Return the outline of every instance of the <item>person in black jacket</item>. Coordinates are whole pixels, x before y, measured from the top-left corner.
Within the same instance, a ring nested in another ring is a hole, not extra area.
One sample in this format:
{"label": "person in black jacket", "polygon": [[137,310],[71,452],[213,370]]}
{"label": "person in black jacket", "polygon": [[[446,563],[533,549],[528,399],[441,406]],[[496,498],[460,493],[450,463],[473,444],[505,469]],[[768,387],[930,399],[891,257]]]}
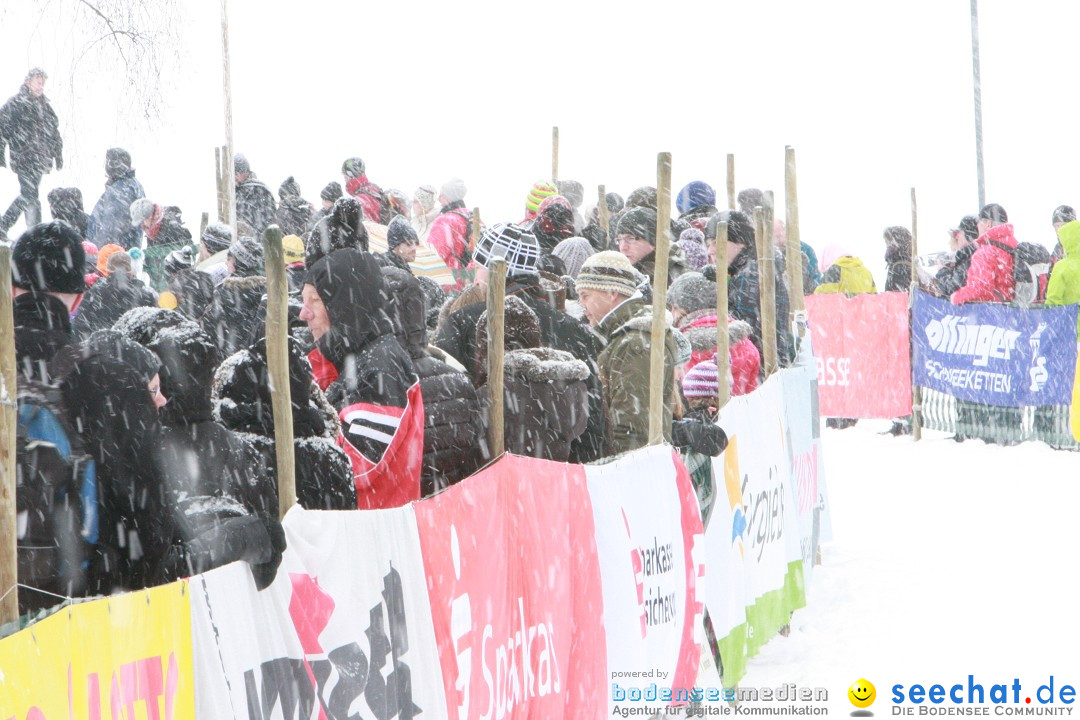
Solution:
{"label": "person in black jacket", "polygon": [[0,167],[5,164],[5,148],[10,147],[11,168],[19,179],[20,193],[0,219],[0,239],[5,238],[6,231],[12,227],[20,215],[25,212],[28,229],[41,221],[39,190],[41,179],[55,165],[57,170],[63,169],[62,142],[58,127],[58,118],[44,94],[44,85],[48,75],[39,68],[33,68],[28,73],[18,93],[0,107]]}
{"label": "person in black jacket", "polygon": [[[392,324],[384,311],[385,291],[380,265],[371,254],[350,248],[334,251],[311,266],[302,291],[303,309],[300,316],[309,326],[321,355],[334,366],[338,376],[326,391],[328,401],[339,412],[350,405],[362,403],[400,408],[407,408],[409,388],[416,382],[415,368],[409,356],[394,337]],[[369,459],[381,458],[389,443],[371,434],[358,434],[359,428],[350,434],[351,443]]]}
{"label": "person in black jacket", "polygon": [[305,262],[309,269],[322,258],[336,250],[351,248],[367,252],[369,245],[369,239],[367,230],[363,223],[364,218],[362,205],[359,200],[353,197],[345,197],[336,201],[330,213],[318,221],[313,228],[306,243]]}
{"label": "person in black jacket", "polygon": [[[597,460],[609,454],[610,444],[607,438],[606,414],[596,361],[600,351],[600,339],[581,323],[550,304],[547,291],[541,286],[538,271],[540,249],[535,239],[518,225],[496,224],[486,230],[477,244],[474,257],[478,263],[485,266],[498,256],[507,259],[507,277],[506,294],[519,296],[539,319],[542,342],[544,346],[567,352],[590,367],[590,377],[585,381],[589,391],[589,418],[587,430],[573,442],[571,462],[584,463]],[[486,308],[483,302],[464,306],[450,314],[438,330],[434,344],[460,362],[470,377],[476,377],[476,323]]]}
{"label": "person in black jacket", "polygon": [[414,274],[409,263],[415,260],[419,239],[416,231],[405,216],[398,215],[392,220],[387,229],[387,252],[379,256],[384,264],[398,268],[408,273]]}
{"label": "person in black jacket", "polygon": [[[297,341],[289,338],[289,380],[292,411],[296,489],[297,501],[304,509],[351,510],[357,508],[356,489],[349,460],[335,441],[338,425],[335,413],[311,379],[311,368]],[[268,485],[272,490],[273,504],[277,507],[277,477],[275,431],[265,339],[229,358],[213,381],[214,415],[227,428],[245,434],[261,455]]]}
{"label": "person in black jacket", "polygon": [[417,278],[397,268],[384,267],[382,271],[388,298],[388,307],[398,340],[411,357],[419,378],[424,407],[424,454],[421,475],[421,497],[428,497],[472,474],[485,459],[482,451],[479,403],[475,389],[464,371],[451,366],[445,353],[427,345],[426,306],[424,292]]}
{"label": "person in black jacket", "polygon": [[[541,346],[539,321],[535,313],[517,296],[506,297],[504,347],[504,438],[506,450],[514,454],[563,462],[569,461],[572,442],[583,434],[587,426],[589,412],[588,391],[584,382],[590,375],[588,366],[567,352]],[[485,430],[490,424],[486,363],[488,332],[487,311],[479,318],[476,330],[477,342],[477,383]]]}
{"label": "person in black jacket", "polygon": [[306,233],[313,222],[314,212],[313,206],[302,197],[300,186],[293,176],[289,176],[279,187],[279,198],[280,202],[276,214],[276,222],[282,231],[283,235],[293,235],[300,236]]}
{"label": "person in black jacket", "polygon": [[202,328],[215,342],[225,357],[249,346],[261,335],[259,308],[266,291],[266,278],[263,274],[263,245],[253,238],[241,237],[230,246],[228,256],[228,265],[230,273],[214,291],[213,298],[204,312],[200,321]]}
{"label": "person in black jacket", "polygon": [[885,259],[887,264],[887,274],[885,288],[885,292],[908,292],[912,277],[911,258],[912,236],[907,228],[900,226],[891,226],[884,229],[883,235],[886,245]]}
{"label": "person in black jacket", "polygon": [[[747,215],[740,211],[725,211],[713,216],[707,224],[705,233],[707,240],[716,241],[718,222],[725,220],[728,224],[728,263],[727,274],[729,305],[729,313],[735,318],[749,323],[752,329],[751,339],[764,358],[760,305],[760,271],[755,246],[753,223]],[[773,253],[774,261],[777,361],[780,366],[787,366],[794,357],[793,338],[786,322],[779,319],[788,317],[789,297],[782,256],[774,249]]]}
{"label": "person in black jacket", "polygon": [[[157,358],[139,345],[118,346],[110,340],[75,364],[60,386],[71,426],[78,428],[84,446],[95,461],[98,481],[99,536],[91,551],[89,594],[104,594],[156,585],[242,559],[251,563],[257,586],[261,589],[272,581],[285,546],[284,532],[277,520],[268,515],[245,515],[241,507],[189,507],[161,481],[160,462],[152,450],[160,445],[161,431],[157,410],[160,388],[153,388]],[[155,361],[145,360],[132,348],[137,348]]]}
{"label": "person in black jacket", "polygon": [[111,148],[106,151],[105,170],[108,178],[103,192],[92,211],[87,227],[87,239],[101,246],[108,243],[114,243],[128,249],[139,244],[142,231],[129,222],[130,206],[138,199],[145,197],[145,191],[135,175],[130,154],[124,148]]}
{"label": "person in black jacket", "polygon": [[977,220],[974,216],[965,216],[961,221],[958,227],[950,231],[950,248],[954,254],[952,260],[939,270],[934,279],[932,288],[937,296],[948,298],[955,292],[966,285],[968,268],[970,267],[971,258],[977,248],[975,241],[978,237]]}
{"label": "person in black jacket", "polygon": [[146,347],[160,358],[161,391],[168,397],[168,403],[161,409],[162,435],[159,455],[161,476],[166,488],[178,497],[217,498],[242,505],[250,513],[262,512],[276,515],[278,506],[276,484],[272,474],[272,461],[267,463],[260,448],[247,436],[236,433],[215,421],[211,399],[211,391],[216,370],[222,360],[221,353],[195,322],[187,321],[157,330]]}
{"label": "person in black jacket", "polygon": [[271,224],[275,222],[277,207],[273,194],[268,187],[257,178],[245,156],[239,153],[234,159],[234,171],[237,220],[249,225],[255,232],[257,237],[261,237],[263,231]]}
{"label": "person in black jacket", "polygon": [[57,187],[49,191],[47,198],[53,219],[63,221],[75,228],[85,240],[87,236],[87,230],[88,216],[84,210],[82,194],[78,187],[64,188]]}
{"label": "person in black jacket", "polygon": [[117,252],[109,256],[106,265],[107,276],[94,284],[86,293],[73,322],[73,328],[77,337],[84,339],[96,330],[109,329],[126,312],[135,307],[152,307],[157,305],[157,296],[131,273],[131,259],[127,252]]}

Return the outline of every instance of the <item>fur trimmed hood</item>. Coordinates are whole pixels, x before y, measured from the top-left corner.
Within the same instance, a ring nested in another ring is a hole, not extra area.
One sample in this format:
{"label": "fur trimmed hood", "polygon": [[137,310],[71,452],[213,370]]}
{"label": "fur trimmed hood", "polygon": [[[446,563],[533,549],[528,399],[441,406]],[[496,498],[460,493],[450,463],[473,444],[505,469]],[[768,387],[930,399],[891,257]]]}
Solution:
{"label": "fur trimmed hood", "polygon": [[228,276],[222,282],[220,287],[227,289],[233,289],[241,291],[260,289],[264,289],[267,285],[267,280],[265,276],[260,276],[259,275],[242,277],[234,276]]}
{"label": "fur trimmed hood", "polygon": [[541,347],[508,351],[505,356],[504,365],[507,372],[521,377],[530,382],[575,381],[583,381],[589,377],[590,372],[588,366],[582,361],[575,359],[570,353],[550,348]]}

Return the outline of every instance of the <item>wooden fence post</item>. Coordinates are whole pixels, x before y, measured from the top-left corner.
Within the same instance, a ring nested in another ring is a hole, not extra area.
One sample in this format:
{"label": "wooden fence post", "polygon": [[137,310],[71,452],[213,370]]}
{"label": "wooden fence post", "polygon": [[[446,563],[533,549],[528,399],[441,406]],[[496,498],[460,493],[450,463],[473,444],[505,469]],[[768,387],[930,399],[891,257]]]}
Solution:
{"label": "wooden fence post", "polygon": [[597,209],[599,225],[604,234],[604,238],[603,249],[611,248],[610,215],[606,200],[606,186],[602,184],[598,186],[598,202]]}
{"label": "wooden fence post", "polygon": [[487,343],[487,380],[489,395],[489,442],[493,461],[505,452],[504,423],[504,339],[506,263],[501,257],[492,260],[489,269],[487,300],[487,320],[488,324]]}
{"label": "wooden fence post", "polygon": [[559,174],[559,129],[557,126],[553,126],[552,131],[552,169],[551,173],[552,177],[551,182],[557,186]]}
{"label": "wooden fence post", "polygon": [[263,234],[267,284],[266,342],[268,366],[271,382],[279,499],[279,519],[283,519],[287,511],[297,502],[296,493],[291,391],[289,375],[288,322],[287,298],[288,288],[282,245],[282,233],[278,225],[270,225]]}
{"label": "wooden fence post", "polygon": [[736,210],[735,171],[735,155],[729,153],[727,156],[727,188],[728,204],[729,210]]}
{"label": "wooden fence post", "polygon": [[789,325],[795,332],[795,319],[805,312],[803,274],[801,241],[798,208],[795,149],[788,145],[785,149],[785,179],[787,268],[789,291]]}
{"label": "wooden fence post", "polygon": [[17,536],[16,477],[17,389],[13,310],[11,282],[11,249],[9,245],[0,245],[0,377],[2,384],[0,395],[0,594],[8,593],[0,605],[0,626],[18,619],[18,592],[11,589],[17,584]]}
{"label": "wooden fence post", "polygon": [[759,305],[761,317],[761,340],[763,351],[763,369],[766,380],[777,368],[776,311],[775,294],[775,266],[771,235],[771,213],[768,208],[759,206],[754,209],[755,237],[758,260],[759,282]]}
{"label": "wooden fence post", "polygon": [[722,221],[717,224],[716,250],[717,318],[717,352],[716,359],[717,369],[719,408],[725,406],[730,398],[730,390],[727,380],[730,370],[730,347],[728,329],[727,244],[728,236],[728,225],[726,221]]}
{"label": "wooden fence post", "polygon": [[[911,266],[910,306],[909,317],[912,316],[915,297],[919,287],[917,272],[918,240],[916,188],[911,188],[912,237],[910,262]],[[922,399],[920,386],[915,385],[914,364],[912,361],[912,433],[914,442],[921,440],[921,405]],[[913,335],[909,332],[909,337],[913,339]]]}
{"label": "wooden fence post", "polygon": [[653,285],[650,366],[649,444],[660,444],[664,442],[664,396],[667,389],[664,383],[665,369],[666,299],[668,276],[671,192],[671,153],[663,152],[657,155],[657,209],[656,242]]}

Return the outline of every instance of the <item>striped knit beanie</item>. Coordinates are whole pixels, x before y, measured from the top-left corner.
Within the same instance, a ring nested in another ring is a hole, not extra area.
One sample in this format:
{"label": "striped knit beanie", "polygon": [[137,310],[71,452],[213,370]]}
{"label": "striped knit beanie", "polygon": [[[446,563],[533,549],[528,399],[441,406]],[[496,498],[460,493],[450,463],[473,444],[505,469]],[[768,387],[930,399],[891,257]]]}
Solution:
{"label": "striped knit beanie", "polygon": [[547,181],[538,181],[532,186],[526,200],[526,208],[529,214],[533,214],[537,213],[541,202],[549,196],[553,196],[558,194],[557,188],[551,183]]}
{"label": "striped knit beanie", "polygon": [[719,396],[718,369],[715,359],[710,359],[697,364],[685,375],[682,382],[683,392],[686,398],[713,398]]}
{"label": "striped knit beanie", "polygon": [[638,292],[642,277],[625,256],[616,251],[604,251],[591,256],[583,264],[576,279],[577,290],[588,289],[604,292],[614,292],[629,297]]}

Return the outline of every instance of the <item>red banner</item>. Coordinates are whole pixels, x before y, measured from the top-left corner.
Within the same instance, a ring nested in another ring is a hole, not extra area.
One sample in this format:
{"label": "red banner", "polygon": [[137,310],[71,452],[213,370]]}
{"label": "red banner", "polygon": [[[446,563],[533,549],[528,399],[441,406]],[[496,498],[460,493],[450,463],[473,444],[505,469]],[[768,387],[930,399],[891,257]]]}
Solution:
{"label": "red banner", "polygon": [[895,418],[910,414],[912,409],[908,298],[906,293],[891,292],[876,294],[862,294],[849,298],[842,294],[826,294],[807,296],[805,302],[808,315],[814,353],[817,361],[820,415],[832,417],[863,418]]}
{"label": "red banner", "polygon": [[432,617],[442,666],[449,718],[534,718],[538,720],[574,720],[605,717],[608,710],[603,595],[592,508],[583,467],[506,455],[495,465],[440,494],[436,500],[414,505],[428,582]]}

